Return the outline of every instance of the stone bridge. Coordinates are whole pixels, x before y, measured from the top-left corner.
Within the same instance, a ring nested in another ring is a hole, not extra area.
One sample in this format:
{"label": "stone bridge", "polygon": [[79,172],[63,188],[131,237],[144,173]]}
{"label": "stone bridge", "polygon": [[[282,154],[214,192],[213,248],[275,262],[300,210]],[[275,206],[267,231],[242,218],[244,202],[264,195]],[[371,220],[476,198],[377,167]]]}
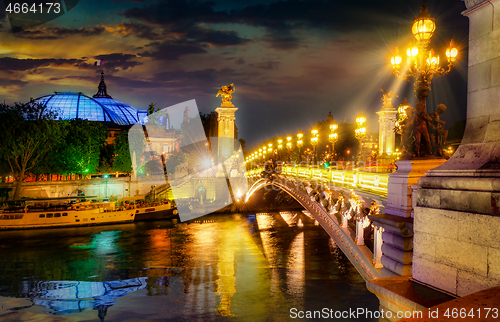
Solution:
{"label": "stone bridge", "polygon": [[[372,225],[368,216],[379,214],[380,208],[384,207],[386,201],[388,173],[374,173],[359,171],[337,171],[330,169],[307,167],[283,167],[282,173],[274,176],[270,179],[261,177],[262,168],[246,172],[251,185],[243,200],[246,204],[258,190],[280,190],[288,194],[300,204],[323,228],[331,237],[355,267],[365,280],[381,277],[380,271],[382,267],[381,260],[382,233],[384,228]],[[367,234],[373,233],[373,243],[369,243],[370,249],[365,243],[365,236]],[[349,227],[349,221],[356,224],[355,231]]]}

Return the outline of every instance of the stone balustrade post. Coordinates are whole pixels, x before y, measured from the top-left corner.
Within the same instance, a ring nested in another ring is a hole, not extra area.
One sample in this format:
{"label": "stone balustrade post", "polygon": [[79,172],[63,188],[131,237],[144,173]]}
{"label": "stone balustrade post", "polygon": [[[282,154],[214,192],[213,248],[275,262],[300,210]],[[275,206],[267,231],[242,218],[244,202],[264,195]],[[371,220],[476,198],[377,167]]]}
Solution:
{"label": "stone balustrade post", "polygon": [[356,244],[359,246],[365,245],[364,240],[364,234],[363,221],[361,218],[360,220],[356,220]]}
{"label": "stone balustrade post", "polygon": [[375,268],[379,268],[383,267],[382,262],[381,264],[382,250],[382,232],[384,231],[383,227],[379,226],[372,225],[374,229],[374,239],[373,260],[372,264]]}
{"label": "stone balustrade post", "polygon": [[342,228],[348,230],[348,223],[347,214],[342,214]]}

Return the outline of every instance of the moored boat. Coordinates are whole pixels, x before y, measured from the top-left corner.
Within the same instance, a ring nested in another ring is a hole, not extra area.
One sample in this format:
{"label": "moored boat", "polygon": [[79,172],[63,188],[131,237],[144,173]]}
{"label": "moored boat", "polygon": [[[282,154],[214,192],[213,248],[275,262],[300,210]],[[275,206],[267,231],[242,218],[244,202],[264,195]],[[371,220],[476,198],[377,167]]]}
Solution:
{"label": "moored boat", "polygon": [[69,227],[126,223],[135,221],[168,219],[176,217],[177,211],[170,202],[160,202],[146,203],[143,196],[125,198],[116,202],[96,202],[86,201],[86,198],[93,198],[91,197],[70,197],[43,199],[28,199],[11,202],[0,214],[0,230],[25,229],[60,227]]}

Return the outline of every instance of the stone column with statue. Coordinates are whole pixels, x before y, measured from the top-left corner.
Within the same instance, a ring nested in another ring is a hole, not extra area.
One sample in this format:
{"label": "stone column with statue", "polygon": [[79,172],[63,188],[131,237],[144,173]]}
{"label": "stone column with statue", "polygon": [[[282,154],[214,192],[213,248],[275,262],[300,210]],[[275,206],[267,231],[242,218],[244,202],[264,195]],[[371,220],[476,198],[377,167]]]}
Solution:
{"label": "stone column with statue", "polygon": [[386,92],[385,90],[380,90],[383,92],[383,96],[381,100],[383,104],[382,108],[377,113],[379,116],[379,131],[378,154],[377,161],[378,165],[385,168],[395,161],[395,157],[392,153],[395,152],[395,135],[394,128],[396,121],[397,110],[392,106],[392,97],[399,97],[391,92],[393,91]]}
{"label": "stone column with statue", "polygon": [[235,87],[233,83],[222,87],[217,93],[216,98],[220,95],[222,99],[222,104],[215,110],[218,114],[218,150],[219,156],[227,158],[234,152],[234,145],[235,133],[234,129],[235,113],[238,109],[231,103],[232,95],[235,91]]}

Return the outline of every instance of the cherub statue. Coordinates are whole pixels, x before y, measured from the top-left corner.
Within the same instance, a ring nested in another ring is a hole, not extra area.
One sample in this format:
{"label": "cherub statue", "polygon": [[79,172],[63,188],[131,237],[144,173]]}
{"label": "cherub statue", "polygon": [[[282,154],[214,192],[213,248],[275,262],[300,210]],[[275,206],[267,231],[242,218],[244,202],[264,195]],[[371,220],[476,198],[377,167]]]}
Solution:
{"label": "cherub statue", "polygon": [[444,155],[442,147],[446,140],[448,132],[444,127],[445,121],[440,120],[440,116],[448,109],[444,104],[439,104],[436,111],[430,114],[431,120],[430,134],[432,141],[435,155],[438,156],[444,157]]}
{"label": "cherub statue", "polygon": [[418,101],[415,107],[416,111],[414,122],[414,132],[416,152],[416,157],[425,156],[422,152],[422,148],[423,144],[422,139],[426,140],[425,141],[427,155],[432,155],[431,147],[431,143],[427,124],[432,121],[431,117],[426,113],[426,106],[425,101]]}
{"label": "cherub statue", "polygon": [[232,94],[233,93],[235,92],[235,88],[234,83],[229,84],[231,85],[226,86],[222,86],[222,87],[218,92],[216,96],[217,98],[220,94],[221,96],[223,105],[224,104],[231,104]]}

